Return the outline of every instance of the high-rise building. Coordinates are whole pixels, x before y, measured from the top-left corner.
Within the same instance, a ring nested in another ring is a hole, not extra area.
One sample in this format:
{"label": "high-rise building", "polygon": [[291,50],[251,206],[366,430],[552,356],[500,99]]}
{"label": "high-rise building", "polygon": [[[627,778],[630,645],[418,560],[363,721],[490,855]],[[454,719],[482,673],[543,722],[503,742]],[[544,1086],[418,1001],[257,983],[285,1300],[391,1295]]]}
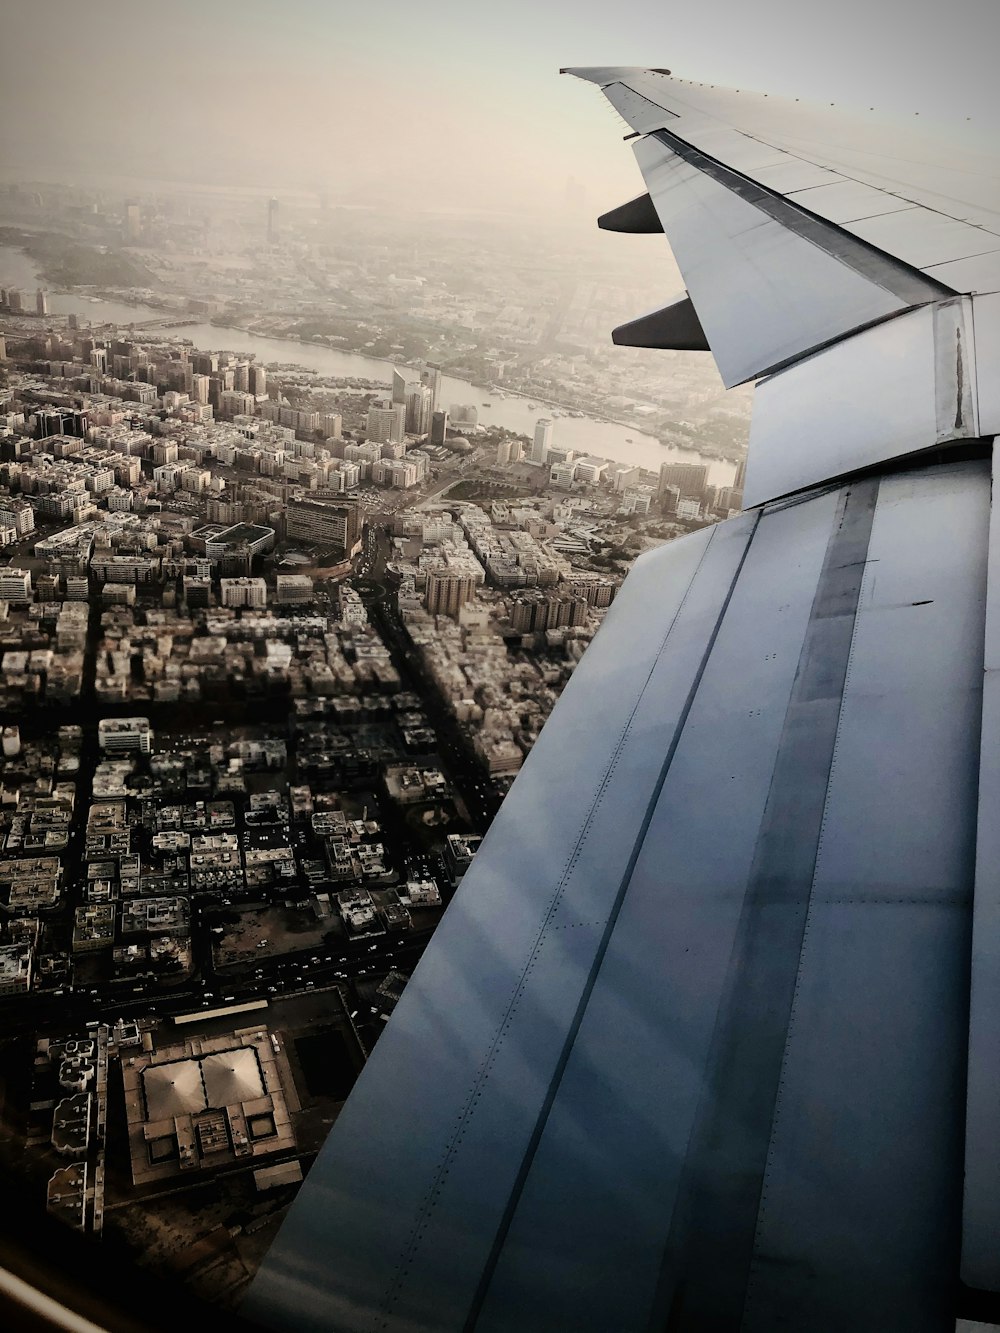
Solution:
{"label": "high-rise building", "polygon": [[7,359],[5,338],[3,334],[0,334],[0,361],[4,361]]}
{"label": "high-rise building", "polygon": [[49,312],[47,297],[47,293],[43,289],[39,288],[36,292],[36,313],[40,316],[47,316]]}
{"label": "high-rise building", "polygon": [[219,407],[220,415],[225,419],[231,419],[237,415],[247,415],[253,413],[255,402],[253,395],[234,389],[223,391],[220,396]]}
{"label": "high-rise building", "polygon": [[392,403],[405,406],[406,396],[406,381],[404,376],[398,371],[394,369],[392,377]]}
{"label": "high-rise building", "polygon": [[549,469],[549,479],[551,484],[566,489],[571,488],[576,478],[576,468],[573,462],[557,462],[553,464],[545,464]]}
{"label": "high-rise building", "polygon": [[19,537],[26,535],[34,530],[34,512],[31,506],[25,499],[8,498],[0,502],[0,528],[13,528]]}
{"label": "high-rise building", "polygon": [[249,371],[249,385],[250,391],[256,397],[264,397],[267,393],[267,372],[265,367],[261,365],[251,364]]}
{"label": "high-rise building", "polygon": [[211,603],[211,577],[206,575],[185,574],[183,578],[183,589],[184,599],[189,609],[209,607]]}
{"label": "high-rise building", "polygon": [[564,626],[575,627],[586,624],[589,607],[588,599],[584,593],[578,591],[564,592],[544,592],[540,589],[527,589],[515,594],[511,601],[511,627],[520,633],[559,628]]}
{"label": "high-rise building", "polygon": [[262,608],[266,606],[267,598],[267,587],[264,578],[246,577],[220,579],[221,602],[224,607],[233,607]]}
{"label": "high-rise building", "polygon": [[338,413],[324,413],[320,415],[318,428],[327,439],[340,439],[342,435],[342,415]]}
{"label": "high-rise building", "polygon": [[662,496],[667,486],[677,486],[681,499],[694,499],[701,502],[707,482],[708,470],[707,465],[701,464],[667,462],[661,465],[659,479],[658,494]]}
{"label": "high-rise building", "polygon": [[34,413],[30,419],[35,435],[39,438],[64,435],[84,439],[89,428],[89,412],[84,409],[49,407]]}
{"label": "high-rise building", "polygon": [[661,511],[668,516],[676,514],[681,497],[679,487],[668,484],[659,488],[658,495]]}
{"label": "high-rise building", "polygon": [[549,450],[551,446],[553,431],[553,424],[551,420],[546,418],[539,418],[535,426],[533,442],[529,461],[538,464],[545,464],[548,459]]}
{"label": "high-rise building", "polygon": [[356,503],[348,500],[329,500],[311,498],[307,500],[292,500],[288,503],[286,519],[286,531],[289,539],[314,542],[320,545],[342,548],[349,553],[353,550],[359,539],[362,525],[362,511]]}
{"label": "high-rise building", "polygon": [[276,600],[278,605],[307,604],[312,602],[314,595],[314,587],[313,580],[305,575],[286,575],[278,574],[276,578]]}
{"label": "high-rise building", "polygon": [[412,382],[406,386],[406,430],[412,434],[425,435],[430,431],[432,412],[432,392],[424,383]]}
{"label": "high-rise building", "polygon": [[435,363],[427,363],[421,374],[421,380],[429,389],[432,395],[431,410],[432,414],[437,411],[441,384],[441,367]]}
{"label": "high-rise building", "polygon": [[128,201],[126,205],[125,232],[127,243],[137,243],[141,237],[141,213],[138,201]]}
{"label": "high-rise building", "polygon": [[642,469],[638,467],[630,467],[622,465],[616,468],[613,475],[613,491],[620,494],[629,488],[640,484],[642,476]]}
{"label": "high-rise building", "polygon": [[405,408],[401,405],[394,405],[383,402],[369,408],[367,416],[367,437],[370,442],[402,444],[405,432]]}
{"label": "high-rise building", "polygon": [[577,479],[581,480],[589,484],[595,484],[602,481],[609,465],[606,460],[596,458],[589,456],[583,456],[573,460]]}
{"label": "high-rise building", "polygon": [[467,601],[475,597],[478,589],[485,581],[485,572],[483,566],[470,549],[446,545],[441,550],[440,555],[426,566],[425,603],[430,613],[457,616],[460,607]]}
{"label": "high-rise building", "polygon": [[423,481],[429,473],[430,463],[429,455],[423,450],[413,448],[406,454],[405,461],[408,466],[414,469],[417,482]]}
{"label": "high-rise building", "polygon": [[269,246],[276,244],[278,235],[278,222],[279,202],[277,198],[271,197],[268,202],[267,209],[267,242]]}
{"label": "high-rise building", "polygon": [[177,440],[167,439],[153,440],[151,451],[151,455],[154,465],[160,466],[177,462],[179,455],[179,446]]}
{"label": "high-rise building", "polygon": [[209,394],[210,376],[203,374],[195,374],[193,377],[191,394],[193,401],[202,404],[207,404],[209,400]]}
{"label": "high-rise building", "polygon": [[510,463],[511,459],[511,447],[512,441],[508,439],[500,442],[497,449],[497,465],[504,466]]}
{"label": "high-rise building", "polygon": [[443,445],[446,440],[449,423],[449,414],[447,410],[436,410],[432,412],[430,435],[430,444],[435,445]]}
{"label": "high-rise building", "polygon": [[427,610],[432,614],[443,614],[456,616],[461,605],[476,595],[477,584],[474,575],[443,564],[426,570],[426,587],[425,598]]}
{"label": "high-rise building", "polygon": [[20,291],[16,289],[8,289],[7,294],[7,304],[11,312],[20,312],[23,308],[22,295]]}

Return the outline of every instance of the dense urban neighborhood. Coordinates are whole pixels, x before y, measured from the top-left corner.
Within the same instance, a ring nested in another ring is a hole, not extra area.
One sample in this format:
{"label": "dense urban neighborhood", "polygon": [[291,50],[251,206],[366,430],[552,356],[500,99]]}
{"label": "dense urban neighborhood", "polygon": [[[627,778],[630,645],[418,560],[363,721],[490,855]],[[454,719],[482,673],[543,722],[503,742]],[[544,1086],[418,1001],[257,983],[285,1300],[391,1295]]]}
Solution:
{"label": "dense urban neighborhood", "polygon": [[[75,243],[15,234],[65,291],[0,285],[0,1063],[8,1113],[0,1154],[29,1205],[224,1304],[236,1303],[568,679],[608,615],[626,570],[643,551],[741,508],[742,467],[734,422],[703,397],[704,455],[690,449],[695,427],[675,422],[663,463],[649,467],[573,443],[588,411],[652,426],[670,406],[601,400],[551,352],[575,308],[553,308],[518,352],[502,328],[494,337],[510,359],[470,354],[483,340],[375,336],[336,317],[272,316],[303,283],[336,294],[339,268],[299,245],[276,200],[268,201],[265,237],[244,238],[246,264],[217,264],[214,238],[177,214],[127,200],[119,217],[78,212]],[[301,341],[306,335],[389,359],[358,375],[226,348],[226,328],[195,344],[193,320],[223,313],[225,323]],[[497,425],[480,404],[448,399],[458,373],[489,379],[491,401],[534,394],[524,430]],[[193,280],[168,242],[182,235],[213,260],[213,296],[169,295]],[[460,306],[428,298],[431,281],[390,302],[391,311],[464,328]],[[104,318],[104,305],[121,298],[146,301],[146,319]],[[21,221],[37,207],[33,192],[9,192],[5,215]],[[95,250],[93,230],[121,229],[115,250]],[[122,290],[122,276],[141,267],[158,281]],[[99,266],[89,303],[71,294]],[[199,1208],[178,1211],[189,1189]]]}

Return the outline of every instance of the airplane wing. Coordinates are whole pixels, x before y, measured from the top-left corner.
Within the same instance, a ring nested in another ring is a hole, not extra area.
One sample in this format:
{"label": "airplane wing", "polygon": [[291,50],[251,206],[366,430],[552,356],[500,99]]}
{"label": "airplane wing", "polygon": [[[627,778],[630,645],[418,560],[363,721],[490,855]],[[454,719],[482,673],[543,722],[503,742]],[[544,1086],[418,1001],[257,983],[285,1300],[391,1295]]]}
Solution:
{"label": "airplane wing", "polygon": [[665,232],[688,293],[616,332],[620,343],[709,348],[728,384],[756,380],[744,512],[640,558],[523,768],[314,1166],[253,1287],[246,1311],[269,1327],[300,1330],[616,1331],[854,1333],[953,1329],[961,1287],[1000,1292],[1000,623],[996,597],[1000,536],[991,507],[994,436],[1000,428],[1000,190],[996,163],[852,130],[837,110],[689,84],[658,70],[572,70],[599,85],[630,127],[648,193],[601,219],[612,230]]}

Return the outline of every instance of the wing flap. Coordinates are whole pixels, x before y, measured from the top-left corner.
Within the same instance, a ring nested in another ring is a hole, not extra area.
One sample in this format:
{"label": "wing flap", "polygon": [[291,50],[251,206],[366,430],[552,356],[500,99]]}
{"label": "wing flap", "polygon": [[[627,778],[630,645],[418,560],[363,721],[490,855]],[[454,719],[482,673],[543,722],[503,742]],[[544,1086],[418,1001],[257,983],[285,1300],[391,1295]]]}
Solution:
{"label": "wing flap", "polygon": [[[281,1329],[461,1333],[603,1333],[665,1326],[686,1333],[718,1328],[940,1332],[952,1326],[961,1170],[960,1093],[977,771],[985,528],[990,478],[983,464],[958,463],[805,496],[662,548],[640,563],[547,725],[311,1172],[254,1285],[245,1312]],[[943,792],[926,754],[940,755],[947,781]],[[625,748],[609,744],[632,716]]]}
{"label": "wing flap", "polygon": [[[395,1328],[463,1328],[542,1107],[643,823],[646,808],[718,616],[738,571],[756,519],[747,516],[721,534],[707,531],[638,567],[628,596],[616,599],[604,628],[611,631],[579,667],[578,713],[566,696],[546,724],[554,740],[537,744],[482,846],[479,875],[463,883],[370,1061],[254,1286],[251,1313],[286,1328],[308,1329],[322,1307],[326,1326],[355,1328],[355,1311],[379,1312]],[[590,709],[609,685],[614,690],[593,719]],[[331,1246],[338,1256],[334,1268],[325,1260]],[[562,714],[566,733],[550,723]],[[629,659],[623,676],[620,652]]]}
{"label": "wing flap", "polygon": [[[823,233],[824,224],[791,216],[794,207],[756,186],[742,191],[703,170],[654,136],[640,141],[633,147],[655,206],[725,384],[732,386],[772,371],[860,327],[897,314],[922,297],[927,301],[940,294],[940,287],[881,260],[847,237]],[[782,204],[790,215],[775,215],[774,202]],[[828,240],[826,249],[816,240]]]}

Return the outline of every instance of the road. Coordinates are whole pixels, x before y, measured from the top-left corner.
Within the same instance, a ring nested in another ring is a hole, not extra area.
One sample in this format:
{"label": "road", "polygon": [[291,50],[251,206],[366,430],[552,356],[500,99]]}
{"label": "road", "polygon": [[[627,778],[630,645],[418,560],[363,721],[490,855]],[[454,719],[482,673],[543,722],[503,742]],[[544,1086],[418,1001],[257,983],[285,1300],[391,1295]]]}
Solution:
{"label": "road", "polygon": [[[491,782],[470,747],[450,709],[424,670],[419,654],[412,644],[399,613],[394,591],[390,591],[367,606],[369,618],[390,651],[394,665],[400,674],[404,689],[417,693],[436,737],[443,771],[460,798],[475,832],[485,834],[500,805],[502,796]],[[386,562],[391,551],[391,542],[386,530],[376,524],[367,524],[357,569],[358,577],[380,583],[386,583]]]}

